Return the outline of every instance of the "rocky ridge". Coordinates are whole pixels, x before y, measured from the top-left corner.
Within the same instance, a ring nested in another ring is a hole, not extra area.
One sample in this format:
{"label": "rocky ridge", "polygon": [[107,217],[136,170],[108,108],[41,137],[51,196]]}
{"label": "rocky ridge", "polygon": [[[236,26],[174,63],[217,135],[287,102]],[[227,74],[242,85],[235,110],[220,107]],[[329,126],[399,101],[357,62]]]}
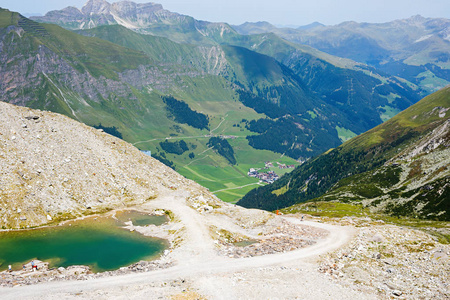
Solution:
{"label": "rocky ridge", "polygon": [[[10,26],[4,34],[0,33],[0,49],[4,46],[5,51],[1,51],[0,56],[0,76],[4,79],[0,84],[0,97],[11,103],[24,106],[35,100],[36,95],[25,94],[18,87],[25,87],[32,90],[44,87],[49,90],[56,89],[56,93],[46,93],[50,97],[60,97],[71,110],[72,115],[76,119],[76,102],[81,100],[85,107],[90,101],[99,102],[104,99],[108,99],[115,95],[115,97],[126,97],[132,100],[136,100],[132,87],[140,89],[149,86],[155,89],[164,90],[173,85],[180,84],[174,82],[174,77],[170,68],[166,68],[163,70],[161,66],[151,64],[143,58],[142,64],[135,68],[131,68],[117,73],[117,78],[96,77],[87,71],[81,71],[47,46],[39,45],[35,51],[25,54],[9,55],[20,50],[20,43],[9,43],[8,36],[12,33],[20,38],[24,30],[19,26]],[[177,76],[200,76],[200,72],[189,69],[178,68]],[[11,61],[18,62],[11,65]],[[25,68],[29,72],[24,72]],[[74,102],[74,93],[76,98]]]}
{"label": "rocky ridge", "polygon": [[[104,0],[88,0],[81,10],[75,7],[68,7],[59,11],[52,11],[41,17],[33,17],[32,19],[39,22],[52,23],[57,24],[67,29],[73,30],[78,29],[88,29],[104,25],[111,25],[118,24],[135,31],[153,34],[157,33],[162,34],[156,27],[154,31],[152,26],[165,26],[172,25],[182,27],[192,27],[196,29],[197,39],[208,41],[202,37],[211,37],[214,41],[214,36],[235,35],[236,33],[232,27],[224,23],[213,23],[195,20],[192,17],[165,10],[161,4],[151,3],[136,3],[129,1],[122,1],[111,3]],[[178,28],[182,33],[186,29]]]}

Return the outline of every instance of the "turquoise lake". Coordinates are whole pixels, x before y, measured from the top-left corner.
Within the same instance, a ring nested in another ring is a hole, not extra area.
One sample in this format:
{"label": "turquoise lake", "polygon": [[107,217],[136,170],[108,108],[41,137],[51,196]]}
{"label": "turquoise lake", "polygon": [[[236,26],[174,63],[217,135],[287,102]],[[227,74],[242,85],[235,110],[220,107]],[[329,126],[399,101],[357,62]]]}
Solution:
{"label": "turquoise lake", "polygon": [[[13,265],[13,270],[19,270],[23,264],[35,259],[50,262],[50,267],[66,267],[72,265],[89,265],[94,272],[113,270],[143,260],[150,260],[159,256],[167,247],[167,241],[144,236],[136,232],[127,230],[119,227],[124,225],[122,221],[132,220],[134,225],[138,223],[148,223],[150,219],[156,217],[136,212],[119,213],[119,221],[108,217],[91,217],[84,220],[76,221],[60,226],[49,227],[37,229],[4,232],[0,232],[0,270],[6,270],[9,264]],[[158,216],[156,225],[161,224],[165,217]]]}

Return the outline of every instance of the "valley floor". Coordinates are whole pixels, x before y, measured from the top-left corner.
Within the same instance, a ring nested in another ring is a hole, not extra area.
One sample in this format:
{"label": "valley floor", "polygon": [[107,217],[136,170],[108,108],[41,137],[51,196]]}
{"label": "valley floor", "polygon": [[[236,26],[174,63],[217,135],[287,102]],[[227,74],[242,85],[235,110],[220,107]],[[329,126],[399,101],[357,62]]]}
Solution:
{"label": "valley floor", "polygon": [[[337,258],[344,249],[357,247],[361,251],[358,243],[368,234],[366,229],[362,230],[350,224],[343,226],[303,220],[301,216],[280,216],[257,210],[248,210],[210,198],[206,199],[202,196],[190,197],[188,193],[174,191],[139,208],[144,211],[166,210],[171,212],[172,220],[168,225],[139,227],[131,225],[127,227],[145,234],[167,238],[173,246],[155,263],[165,267],[146,272],[127,272],[125,267],[117,272],[110,272],[111,276],[103,276],[99,274],[86,274],[76,280],[67,280],[55,275],[39,284],[0,288],[1,299],[209,299],[374,299],[395,297],[420,298],[406,291],[400,292],[394,289],[379,290],[370,285],[370,278],[362,276],[359,283],[354,281],[345,271],[346,262]],[[260,243],[238,248],[232,242],[254,240]],[[448,257],[441,257],[443,275],[449,266]],[[448,294],[448,281],[442,293],[433,295],[445,299]]]}

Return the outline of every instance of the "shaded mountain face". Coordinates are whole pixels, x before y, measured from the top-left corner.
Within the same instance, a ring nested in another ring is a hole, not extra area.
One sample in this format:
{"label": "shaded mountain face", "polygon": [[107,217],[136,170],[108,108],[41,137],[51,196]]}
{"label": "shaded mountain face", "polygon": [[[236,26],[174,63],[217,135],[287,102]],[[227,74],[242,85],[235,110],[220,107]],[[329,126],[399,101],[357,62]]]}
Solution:
{"label": "shaded mountain face", "polygon": [[312,199],[329,201],[333,200],[354,203],[361,203],[375,210],[398,216],[418,217],[427,219],[450,220],[450,181],[450,86],[425,98],[388,121],[365,133],[352,139],[335,149],[321,155],[305,163],[275,183],[252,191],[237,203],[245,207],[261,208],[269,210],[286,207]]}
{"label": "shaded mountain face", "polygon": [[389,74],[405,78],[430,92],[435,91],[450,83],[450,75],[448,71],[450,67],[450,20],[442,19],[424,18],[419,15],[408,19],[400,20],[379,24],[348,22],[333,26],[312,26],[295,29],[277,28],[271,27],[266,24],[263,26],[258,23],[252,24],[245,24],[233,27],[241,34],[248,34],[266,32],[272,32],[292,42],[309,45],[320,50],[340,57],[344,57],[373,66]]}

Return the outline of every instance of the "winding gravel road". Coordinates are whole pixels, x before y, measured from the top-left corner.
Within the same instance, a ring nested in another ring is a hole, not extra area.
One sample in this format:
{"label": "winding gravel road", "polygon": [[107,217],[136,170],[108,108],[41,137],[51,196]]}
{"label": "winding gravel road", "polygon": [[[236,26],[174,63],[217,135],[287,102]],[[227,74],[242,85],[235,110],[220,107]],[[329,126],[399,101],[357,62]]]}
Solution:
{"label": "winding gravel road", "polygon": [[245,258],[230,258],[218,255],[207,225],[207,217],[186,205],[185,195],[181,193],[174,193],[147,203],[150,208],[163,208],[173,211],[185,228],[185,242],[171,254],[177,265],[167,269],[80,281],[66,281],[50,282],[29,286],[22,286],[11,288],[0,288],[0,299],[65,299],[69,298],[84,299],[96,298],[101,299],[162,299],[169,298],[174,294],[186,292],[186,286],[165,288],[167,283],[179,279],[188,284],[188,290],[194,290],[207,299],[354,299],[373,299],[371,295],[363,294],[351,288],[345,288],[331,281],[323,274],[317,272],[316,257],[334,250],[347,243],[354,234],[354,229],[309,221],[301,221],[292,217],[285,217],[289,222],[316,227],[329,231],[329,235],[311,246],[290,252]]}

